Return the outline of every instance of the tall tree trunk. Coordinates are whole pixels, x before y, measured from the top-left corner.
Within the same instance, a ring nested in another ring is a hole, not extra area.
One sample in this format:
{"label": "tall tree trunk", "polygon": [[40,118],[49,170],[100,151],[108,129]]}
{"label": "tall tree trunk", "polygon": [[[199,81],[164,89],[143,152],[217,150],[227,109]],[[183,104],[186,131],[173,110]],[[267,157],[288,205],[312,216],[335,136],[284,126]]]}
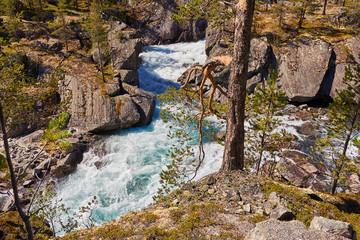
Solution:
{"label": "tall tree trunk", "polygon": [[3,139],[7,163],[10,175],[11,183],[12,186],[14,199],[16,208],[19,214],[19,215],[25,224],[27,234],[27,238],[28,240],[32,240],[34,238],[32,229],[29,218],[23,211],[21,206],[21,202],[19,197],[17,183],[14,170],[11,159],[10,154],[7,136],[6,129],[6,127],[3,113],[3,109],[1,103],[0,104],[0,122],[3,135]]}
{"label": "tall tree trunk", "polygon": [[99,42],[97,43],[99,58],[100,64],[100,68],[102,76],[102,79],[105,84],[106,82],[104,73],[103,64],[103,59],[102,57],[101,46]]}
{"label": "tall tree trunk", "polygon": [[42,12],[43,11],[42,0],[38,0],[39,7],[39,11]]}
{"label": "tall tree trunk", "polygon": [[306,10],[305,9],[301,10],[301,11],[298,24],[298,29],[297,27],[298,30],[301,29],[305,16],[305,14]]}
{"label": "tall tree trunk", "polygon": [[322,15],[326,15],[326,8],[328,0],[324,0],[323,8]]}
{"label": "tall tree trunk", "polygon": [[225,143],[225,147],[222,165],[220,171],[242,170],[244,166],[244,151],[245,129],[244,130],[245,112],[246,88],[251,35],[251,30],[255,1],[253,0],[240,0],[236,7],[235,31],[234,48],[234,54],[233,61],[231,64],[231,78],[229,88],[229,96],[227,116],[227,123]]}

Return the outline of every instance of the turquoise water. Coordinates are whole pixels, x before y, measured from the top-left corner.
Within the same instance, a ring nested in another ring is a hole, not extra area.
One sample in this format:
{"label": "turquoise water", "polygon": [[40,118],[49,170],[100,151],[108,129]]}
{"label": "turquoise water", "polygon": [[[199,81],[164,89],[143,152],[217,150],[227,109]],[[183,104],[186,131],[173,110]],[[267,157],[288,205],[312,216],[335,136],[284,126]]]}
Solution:
{"label": "turquoise water", "polygon": [[[159,174],[171,160],[166,155],[169,148],[174,142],[167,137],[170,126],[158,118],[159,108],[157,105],[152,123],[148,126],[119,131],[108,138],[105,145],[106,153],[102,158],[98,156],[94,149],[90,149],[85,155],[83,162],[79,164],[78,169],[65,180],[58,185],[57,196],[63,199],[64,204],[75,211],[81,206],[85,206],[95,195],[100,202],[94,211],[94,217],[97,224],[116,219],[121,215],[134,210],[138,210],[150,204],[159,187]],[[168,86],[180,87],[175,80],[192,64],[197,62],[201,64],[206,60],[205,49],[205,40],[194,43],[186,43],[158,46],[151,46],[144,48],[141,55],[142,63],[139,69],[140,87],[145,90],[158,94],[164,92]],[[223,147],[216,143],[210,142],[205,144],[206,158],[197,178],[204,176],[219,169],[223,153]],[[101,167],[97,170],[95,162],[101,162]]]}

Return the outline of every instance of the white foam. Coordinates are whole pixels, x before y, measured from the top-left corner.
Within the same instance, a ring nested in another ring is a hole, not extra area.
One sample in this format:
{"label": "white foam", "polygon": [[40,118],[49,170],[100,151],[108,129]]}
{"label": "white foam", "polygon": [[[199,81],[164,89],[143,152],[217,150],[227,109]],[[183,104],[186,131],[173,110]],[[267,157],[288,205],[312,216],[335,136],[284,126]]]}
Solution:
{"label": "white foam", "polygon": [[[106,155],[100,158],[91,150],[85,154],[83,162],[79,164],[77,170],[68,177],[66,181],[60,183],[57,191],[58,197],[63,199],[64,204],[74,211],[81,206],[85,206],[95,195],[100,202],[94,212],[95,222],[98,224],[115,219],[129,211],[141,209],[152,202],[152,198],[160,187],[159,174],[171,160],[166,155],[169,148],[175,141],[168,138],[169,125],[158,118],[158,105],[153,120],[149,126],[120,131],[109,138],[106,143]],[[176,79],[186,70],[188,66],[197,62],[202,63],[206,60],[205,49],[205,40],[194,43],[184,43],[162,46],[154,46],[146,47],[141,55],[142,64],[139,70],[140,86],[144,89],[158,94],[164,92],[169,85],[178,86]],[[205,143],[206,158],[203,165],[198,174],[198,178],[218,170],[220,166],[224,147],[216,143]],[[95,162],[101,162],[100,170],[95,167]]]}

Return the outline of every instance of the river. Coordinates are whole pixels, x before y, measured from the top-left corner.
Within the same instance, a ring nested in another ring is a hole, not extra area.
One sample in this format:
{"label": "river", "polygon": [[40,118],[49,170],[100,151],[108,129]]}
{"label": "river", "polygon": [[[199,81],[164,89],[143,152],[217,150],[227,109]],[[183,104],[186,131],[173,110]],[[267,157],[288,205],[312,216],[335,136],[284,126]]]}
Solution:
{"label": "river", "polygon": [[[71,208],[71,212],[76,210],[81,206],[86,206],[93,196],[97,197],[99,203],[94,210],[93,214],[96,224],[101,224],[107,221],[116,219],[120,216],[134,210],[138,210],[150,204],[160,185],[159,173],[172,161],[165,155],[174,140],[168,139],[169,124],[162,121],[159,117],[159,107],[157,103],[152,123],[148,126],[135,128],[116,132],[107,139],[105,146],[106,153],[103,157],[99,157],[96,152],[92,149],[85,153],[84,159],[75,172],[68,176],[67,179],[58,184],[57,191],[58,196],[66,206]],[[180,87],[176,80],[191,64],[198,63],[202,64],[206,61],[205,48],[205,40],[197,42],[145,47],[141,55],[142,63],[139,69],[140,88],[158,94],[163,93],[168,86]],[[223,146],[214,142],[207,142],[204,147],[206,154],[204,163],[198,174],[197,179],[218,170],[221,164],[223,152]],[[99,169],[95,166],[96,161],[102,163]]]}

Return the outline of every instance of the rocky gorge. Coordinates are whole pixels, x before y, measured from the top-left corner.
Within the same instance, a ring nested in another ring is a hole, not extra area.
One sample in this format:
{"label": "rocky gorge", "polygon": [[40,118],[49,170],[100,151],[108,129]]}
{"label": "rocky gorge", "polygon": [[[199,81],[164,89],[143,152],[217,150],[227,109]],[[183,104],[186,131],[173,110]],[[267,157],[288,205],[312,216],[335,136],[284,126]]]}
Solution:
{"label": "rocky gorge", "polygon": [[[223,39],[217,29],[208,25],[204,19],[198,19],[193,26],[175,24],[170,17],[177,7],[170,1],[163,3],[156,1],[151,2],[144,8],[136,8],[139,4],[134,1],[135,11],[132,20],[114,20],[109,27],[109,57],[107,65],[112,67],[112,72],[107,74],[105,83],[100,80],[99,71],[94,63],[98,62],[96,52],[87,53],[80,47],[90,40],[85,32],[79,29],[70,41],[70,51],[65,51],[60,41],[53,36],[48,41],[42,35],[23,40],[30,42],[31,53],[27,56],[33,61],[41,59],[41,68],[38,79],[46,79],[46,75],[59,65],[66,69],[64,76],[59,82],[59,95],[61,99],[69,101],[67,110],[71,116],[67,127],[73,135],[67,140],[72,143],[72,148],[66,152],[61,152],[43,149],[44,144],[41,139],[44,131],[35,129],[31,123],[21,131],[15,131],[10,140],[13,161],[17,172],[27,171],[27,175],[21,182],[23,204],[29,203],[28,187],[35,186],[48,172],[53,176],[47,181],[52,182],[71,173],[83,159],[83,153],[94,146],[99,146],[99,156],[104,150],[101,146],[108,133],[113,131],[148,125],[151,121],[155,110],[156,98],[153,93],[142,90],[139,86],[138,68],[141,62],[140,54],[143,47],[148,45],[198,40],[206,37],[206,51],[208,58],[231,54],[231,45]],[[313,114],[326,115],[326,110],[317,107],[330,101],[343,86],[342,81],[346,66],[354,66],[359,63],[360,37],[356,36],[335,42],[327,42],[321,39],[303,37],[283,46],[274,46],[270,36],[257,36],[252,39],[249,68],[248,90],[253,91],[267,76],[269,67],[278,65],[282,76],[279,83],[285,92],[290,104],[283,112],[292,119],[304,121],[294,128],[304,139],[295,138],[278,164],[278,169],[286,169],[277,174],[278,179],[298,187],[308,188],[312,191],[329,191],[325,175],[326,167],[320,163],[307,161],[307,152],[314,139],[320,135],[311,119]],[[291,221],[285,228],[282,216],[298,214],[291,210],[288,214],[290,200],[285,197],[279,197],[280,193],[262,193],[262,188],[266,188],[266,184],[253,185],[257,180],[250,180],[243,176],[219,176],[215,174],[204,182],[200,181],[176,193],[171,200],[152,206],[143,213],[131,213],[119,219],[115,225],[124,225],[123,234],[119,238],[141,238],[146,235],[150,239],[164,235],[178,223],[201,224],[189,219],[203,208],[216,209],[219,218],[201,228],[188,226],[189,236],[221,236],[223,230],[227,228],[231,233],[236,229],[235,235],[226,235],[228,239],[238,238],[255,239],[262,234],[268,234],[268,229],[275,229],[273,234],[292,234],[296,237],[306,235],[310,239],[356,239],[353,228],[345,224],[338,237],[331,232],[325,233],[320,232],[324,227],[315,226],[318,219],[314,219],[309,231],[301,222]],[[230,70],[220,66],[216,71],[215,80],[226,91]],[[359,174],[352,174],[349,186],[343,188],[339,191],[358,194],[360,190]],[[10,194],[0,198],[0,211],[14,210]],[[324,199],[323,194],[293,189],[310,202],[314,193]],[[264,216],[273,219],[255,225],[255,221],[247,220],[254,217]],[[348,206],[339,199],[327,199],[325,203]],[[2,192],[8,192],[11,186],[4,180],[0,186]],[[199,83],[202,76],[193,74],[191,82],[194,86]],[[130,234],[134,229],[150,229],[147,233],[140,232],[135,236]],[[250,193],[243,189],[237,190],[240,185],[254,189],[255,193]],[[89,239],[89,236],[80,232],[75,238]],[[114,13],[104,12],[104,18],[112,18]],[[92,238],[98,238],[102,227],[99,227]],[[137,223],[125,223],[129,218],[138,219]],[[217,101],[223,102],[224,98],[220,94],[215,97]],[[103,229],[111,229],[114,225],[106,224]],[[179,81],[184,82],[186,71]],[[214,202],[215,206],[207,206],[208,202]],[[204,215],[199,218],[203,220],[209,217]],[[287,229],[288,233],[283,233],[280,229]],[[234,182],[236,186],[226,187]],[[5,172],[0,177],[6,179]],[[239,221],[244,215],[246,219]],[[285,213],[279,213],[285,209]]]}

